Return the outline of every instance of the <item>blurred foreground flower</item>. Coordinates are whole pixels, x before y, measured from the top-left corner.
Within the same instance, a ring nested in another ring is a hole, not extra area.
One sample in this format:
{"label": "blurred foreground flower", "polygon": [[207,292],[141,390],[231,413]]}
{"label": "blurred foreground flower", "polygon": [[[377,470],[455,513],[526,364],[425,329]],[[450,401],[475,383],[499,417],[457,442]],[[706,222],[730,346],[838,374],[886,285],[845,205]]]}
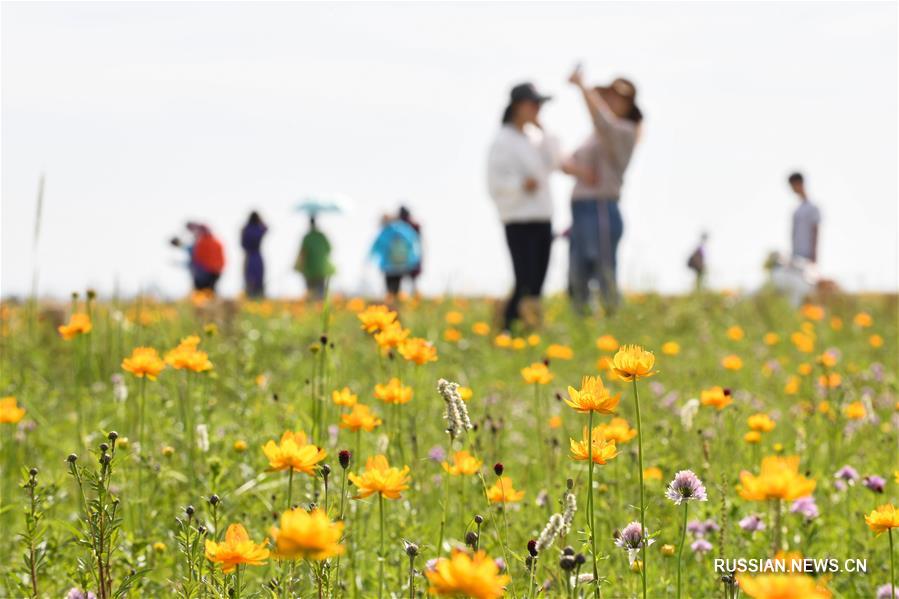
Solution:
{"label": "blurred foreground flower", "polygon": [[263,565],[269,556],[269,550],[265,547],[267,540],[260,543],[254,543],[250,538],[244,526],[240,524],[230,524],[227,529],[224,541],[219,543],[208,539],[205,542],[205,555],[207,560],[220,565],[224,573],[230,573],[238,566],[243,564],[250,565]]}
{"label": "blurred foreground flower", "polygon": [[504,588],[510,581],[510,576],[501,574],[496,561],[487,556],[483,549],[472,554],[456,549],[449,558],[439,558],[434,565],[424,572],[430,584],[429,593],[434,595],[456,597],[471,597],[477,599],[495,599],[503,596],[505,592]]}

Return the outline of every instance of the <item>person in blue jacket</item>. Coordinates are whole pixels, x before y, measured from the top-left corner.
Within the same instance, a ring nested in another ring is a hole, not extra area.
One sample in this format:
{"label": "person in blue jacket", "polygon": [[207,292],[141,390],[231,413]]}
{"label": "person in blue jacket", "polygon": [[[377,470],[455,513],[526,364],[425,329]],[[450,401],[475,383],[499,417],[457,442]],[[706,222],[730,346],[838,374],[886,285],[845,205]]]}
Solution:
{"label": "person in blue jacket", "polygon": [[408,223],[401,219],[384,216],[381,229],[372,246],[370,254],[377,262],[380,270],[384,274],[388,297],[395,297],[399,292],[403,276],[411,276],[421,264],[421,245],[419,233]]}

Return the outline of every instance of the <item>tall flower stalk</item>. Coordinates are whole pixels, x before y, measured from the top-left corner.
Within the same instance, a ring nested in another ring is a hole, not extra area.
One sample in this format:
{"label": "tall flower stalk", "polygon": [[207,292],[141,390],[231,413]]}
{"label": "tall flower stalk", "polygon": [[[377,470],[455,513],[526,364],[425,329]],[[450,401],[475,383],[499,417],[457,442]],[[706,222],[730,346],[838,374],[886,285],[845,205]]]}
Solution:
{"label": "tall flower stalk", "polygon": [[677,560],[677,598],[680,599],[682,587],[681,581],[682,577],[682,555],[686,538],[689,501],[707,501],[707,492],[701,480],[691,470],[684,470],[677,473],[666,491],[666,497],[677,505],[683,505],[683,518],[681,536]]}

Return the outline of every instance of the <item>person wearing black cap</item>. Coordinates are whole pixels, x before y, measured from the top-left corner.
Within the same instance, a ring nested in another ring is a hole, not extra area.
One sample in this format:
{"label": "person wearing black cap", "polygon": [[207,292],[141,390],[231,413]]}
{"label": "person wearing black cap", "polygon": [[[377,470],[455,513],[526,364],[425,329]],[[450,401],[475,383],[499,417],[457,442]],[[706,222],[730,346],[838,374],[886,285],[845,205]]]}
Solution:
{"label": "person wearing black cap", "polygon": [[576,69],[569,79],[582,93],[592,121],[592,131],[587,139],[562,166],[562,170],[576,178],[571,200],[572,224],[570,232],[569,292],[573,303],[578,310],[585,310],[590,296],[589,285],[592,280],[598,281],[602,303],[607,314],[613,313],[619,302],[617,283],[617,248],[623,233],[623,223],[618,205],[625,172],[629,164],[637,140],[642,114],[636,103],[636,88],[631,81],[621,78],[615,79],[610,85],[590,88],[583,83],[580,69]]}
{"label": "person wearing black cap", "polygon": [[541,107],[551,97],[540,94],[531,82],[514,86],[502,118],[502,126],[491,146],[488,157],[488,187],[505,229],[505,234],[512,261],[515,282],[513,292],[504,309],[503,326],[508,331],[522,316],[528,325],[537,325],[540,319],[539,300],[548,268],[552,238],[551,223],[554,209],[549,183],[550,174],[560,165],[558,144],[542,130],[538,118]]}

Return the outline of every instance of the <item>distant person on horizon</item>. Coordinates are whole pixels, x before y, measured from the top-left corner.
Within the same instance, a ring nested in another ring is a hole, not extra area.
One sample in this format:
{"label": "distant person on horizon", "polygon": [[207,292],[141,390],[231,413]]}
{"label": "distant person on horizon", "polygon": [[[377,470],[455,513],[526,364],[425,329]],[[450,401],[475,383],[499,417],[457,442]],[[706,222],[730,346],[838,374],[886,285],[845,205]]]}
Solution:
{"label": "distant person on horizon", "polygon": [[799,204],[792,215],[792,232],[791,237],[792,247],[791,254],[793,258],[801,258],[813,263],[817,263],[818,251],[819,228],[821,217],[818,207],[810,201],[807,194],[803,174],[794,171],[788,178],[788,183],[799,200]]}
{"label": "distant person on horizon", "polygon": [[572,223],[569,239],[569,288],[573,305],[579,311],[586,312],[590,296],[590,281],[596,281],[599,285],[601,302],[606,314],[612,314],[618,306],[620,299],[617,283],[617,249],[623,234],[623,222],[619,208],[620,196],[625,174],[634,150],[643,116],[636,103],[637,89],[629,79],[617,78],[606,86],[586,87],[579,65],[568,78],[581,92],[592,122],[592,131],[586,140],[563,165],[563,171],[574,176],[576,180],[571,199]]}
{"label": "distant person on horizon", "polygon": [[705,246],[708,240],[708,233],[702,232],[698,245],[690,255],[687,262],[687,266],[695,275],[695,290],[698,292],[703,289],[706,272],[706,253]]}
{"label": "distant person on horizon", "polygon": [[249,216],[248,220],[241,232],[241,245],[245,252],[244,271],[244,279],[245,295],[249,298],[259,298],[264,297],[264,263],[261,253],[261,243],[267,231],[267,227],[257,212],[253,211]]}
{"label": "distant person on horizon", "polygon": [[[405,206],[401,206],[399,210],[399,219],[408,224],[415,230],[418,235],[420,245],[423,245],[422,240],[421,227],[420,223],[413,218],[409,209]],[[413,294],[418,295],[418,286],[417,281],[422,272],[423,250],[419,258],[418,266],[413,269],[409,274],[412,286]]]}
{"label": "distant person on horizon", "polygon": [[330,259],[331,247],[329,240],[317,227],[315,215],[309,215],[309,229],[305,236],[303,237],[295,264],[295,268],[304,278],[309,298],[315,300],[320,300],[325,296],[328,280],[334,273],[335,269]]}
{"label": "distant person on horizon", "polygon": [[504,308],[502,327],[510,331],[517,321],[522,320],[529,326],[538,326],[541,320],[540,299],[549,263],[552,241],[552,220],[554,208],[549,182],[551,173],[560,166],[559,152],[556,140],[544,132],[538,118],[542,105],[551,98],[538,92],[532,83],[523,83],[512,88],[509,100],[502,117],[502,125],[489,150],[487,168],[487,180],[489,192],[495,204],[504,228],[514,273],[514,289]]}
{"label": "distant person on horizon", "polygon": [[420,268],[421,260],[421,247],[419,233],[407,222],[400,218],[395,218],[385,215],[382,219],[382,226],[371,248],[370,255],[377,260],[378,265],[385,278],[388,303],[399,295],[403,276],[410,276],[415,270]]}
{"label": "distant person on horizon", "polygon": [[195,291],[210,291],[214,293],[218,281],[224,269],[225,261],[223,246],[207,225],[189,221],[186,226],[187,230],[193,234],[193,242],[188,246],[176,237],[170,241],[173,246],[183,248],[188,252],[189,260],[189,269]]}

